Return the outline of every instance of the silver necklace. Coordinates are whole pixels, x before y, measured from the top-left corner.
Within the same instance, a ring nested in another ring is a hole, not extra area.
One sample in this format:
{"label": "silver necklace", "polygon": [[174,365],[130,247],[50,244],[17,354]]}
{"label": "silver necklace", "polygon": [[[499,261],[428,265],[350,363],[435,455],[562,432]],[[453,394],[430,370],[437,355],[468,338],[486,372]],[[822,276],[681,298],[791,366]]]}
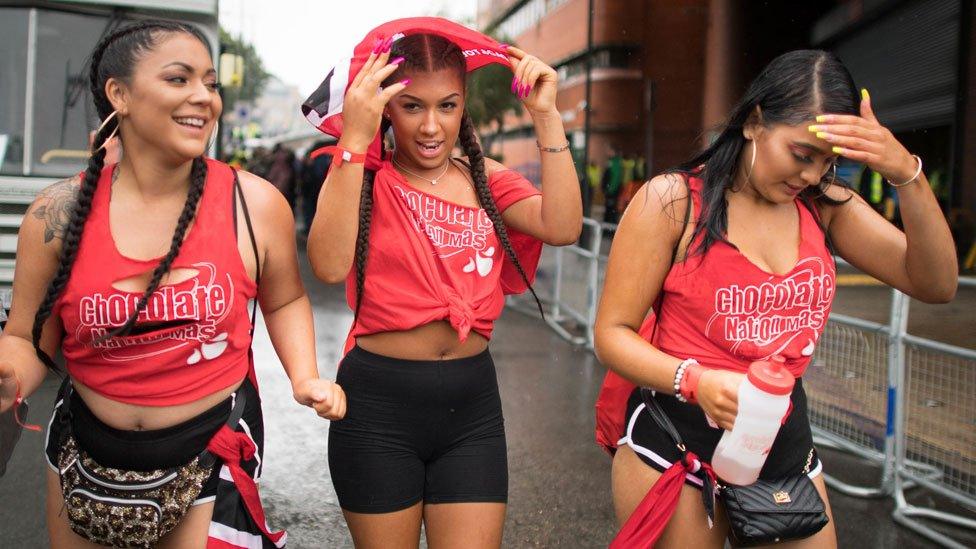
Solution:
{"label": "silver necklace", "polygon": [[438,181],[446,174],[450,166],[450,160],[445,164],[444,169],[439,175],[432,179],[423,176],[411,171],[398,162],[394,153],[392,157],[392,161],[394,165],[404,172],[417,178],[427,181],[433,185],[437,185]]}

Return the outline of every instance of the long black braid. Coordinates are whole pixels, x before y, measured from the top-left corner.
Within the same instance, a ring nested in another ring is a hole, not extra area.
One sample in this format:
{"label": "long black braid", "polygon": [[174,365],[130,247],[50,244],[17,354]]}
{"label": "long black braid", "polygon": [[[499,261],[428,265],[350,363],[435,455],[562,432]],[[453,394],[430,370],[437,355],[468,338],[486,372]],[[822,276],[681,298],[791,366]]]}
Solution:
{"label": "long black braid", "polygon": [[[104,37],[93,50],[89,66],[90,89],[99,119],[106,120],[114,110],[104,90],[108,78],[129,79],[141,54],[154,48],[161,34],[186,33],[197,38],[210,50],[206,38],[192,26],[167,21],[147,20],[120,29]],[[93,140],[93,152],[89,159],[64,236],[60,254],[58,268],[36,313],[32,329],[32,341],[39,359],[51,370],[57,371],[58,367],[51,358],[40,346],[43,328],[70,277],[71,271],[77,255],[83,229],[91,210],[92,202],[104,164],[106,152],[102,147],[108,136],[118,129],[119,121],[116,116],[98,131]],[[155,269],[150,283],[132,315],[125,323],[104,338],[128,334],[142,310],[179,253],[188,225],[193,219],[206,179],[207,166],[203,158],[195,158],[191,170],[190,189],[167,255]]]}
{"label": "long black braid", "polygon": [[508,257],[520,275],[526,286],[532,294],[541,315],[545,317],[541,302],[534,290],[513,248],[500,212],[491,193],[485,168],[483,152],[477,138],[473,123],[466,109],[463,114],[458,140],[470,163],[470,171],[480,205],[485,211],[493,223],[494,229]]}
{"label": "long black braid", "polygon": [[[354,314],[357,320],[363,295],[366,275],[365,270],[368,257],[368,244],[373,202],[373,188],[376,172],[372,170],[365,170],[361,192],[359,212],[359,222],[354,259],[356,271],[356,300]],[[384,118],[380,130],[380,136],[384,135],[391,125],[388,119]],[[385,148],[381,141],[382,153],[385,153]]]}

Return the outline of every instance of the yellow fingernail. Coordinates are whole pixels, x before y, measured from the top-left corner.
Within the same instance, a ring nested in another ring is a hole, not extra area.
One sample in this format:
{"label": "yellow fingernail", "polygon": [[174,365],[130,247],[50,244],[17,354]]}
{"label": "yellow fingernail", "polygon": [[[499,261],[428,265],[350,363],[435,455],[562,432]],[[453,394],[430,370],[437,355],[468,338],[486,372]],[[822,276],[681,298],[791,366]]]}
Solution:
{"label": "yellow fingernail", "polygon": [[809,125],[808,127],[808,131],[813,132],[818,132],[820,129],[820,127],[816,125]]}
{"label": "yellow fingernail", "polygon": [[862,100],[870,100],[870,97],[867,89],[862,87],[861,92],[861,96]]}
{"label": "yellow fingernail", "polygon": [[843,148],[838,146],[834,146],[833,148],[832,146],[832,152],[836,154],[842,154],[844,150]]}
{"label": "yellow fingernail", "polygon": [[826,138],[828,134],[825,132],[817,132],[815,136],[821,139],[826,139]]}
{"label": "yellow fingernail", "polygon": [[827,120],[827,116],[825,115],[819,115],[816,117],[816,121],[819,122],[826,122]]}

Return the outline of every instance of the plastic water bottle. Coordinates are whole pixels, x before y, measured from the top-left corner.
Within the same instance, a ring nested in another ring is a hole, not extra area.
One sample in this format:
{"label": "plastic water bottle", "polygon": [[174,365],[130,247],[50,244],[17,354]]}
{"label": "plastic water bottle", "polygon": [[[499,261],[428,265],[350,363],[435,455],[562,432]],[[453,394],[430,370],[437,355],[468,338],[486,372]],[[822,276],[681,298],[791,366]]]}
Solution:
{"label": "plastic water bottle", "polygon": [[732,430],[724,432],[713,455],[712,466],[719,478],[734,485],[749,485],[757,480],[789,406],[791,393],[795,382],[793,375],[784,367],[784,359],[777,356],[768,361],[756,361],[750,365],[746,379],[740,385],[738,395],[738,412]]}

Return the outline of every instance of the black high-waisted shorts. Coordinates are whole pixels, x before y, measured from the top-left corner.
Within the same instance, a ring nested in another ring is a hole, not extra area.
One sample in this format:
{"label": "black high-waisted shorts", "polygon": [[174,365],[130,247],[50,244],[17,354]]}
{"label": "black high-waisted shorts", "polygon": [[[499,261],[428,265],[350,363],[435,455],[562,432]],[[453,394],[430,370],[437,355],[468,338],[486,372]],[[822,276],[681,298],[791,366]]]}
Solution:
{"label": "black high-waisted shorts", "polygon": [[417,503],[506,502],[508,485],[506,440],[495,369],[488,350],[469,358],[435,361],[413,361],[381,356],[356,347],[341,361],[336,381],[345,390],[348,406],[345,418],[330,425],[328,450],[331,475],[341,507],[347,511],[361,513],[386,513],[405,509]]}
{"label": "black high-waisted shorts", "polygon": [[[136,471],[148,471],[185,465],[203,451],[217,430],[227,422],[232,406],[232,396],[187,421],[164,429],[140,431],[119,430],[107,425],[95,416],[76,392],[68,398],[71,432],[78,444],[97,464],[107,467]],[[258,449],[257,457],[263,456],[263,421],[260,398],[256,389],[246,377],[237,391],[247,393],[241,423]],[[48,427],[45,451],[48,464],[56,473],[63,427],[58,415],[66,413],[63,409],[64,401],[58,399]],[[193,505],[213,501],[217,491],[221,461],[216,459],[214,471],[204,485]],[[256,477],[261,473],[252,466],[245,466],[245,470]]]}
{"label": "black high-waisted shorts", "polygon": [[[775,479],[807,472],[811,479],[821,473],[822,467],[814,448],[807,410],[807,402],[801,379],[797,379],[791,397],[792,409],[785,423],[780,429],[760,474],[760,479]],[[665,471],[672,463],[680,458],[679,451],[667,433],[661,429],[646,410],[638,388],[634,390],[628,401],[625,430],[619,444],[626,444],[649,466],[661,472]],[[665,412],[682,438],[688,450],[696,454],[703,462],[710,463],[717,445],[724,431],[720,428],[710,426],[701,406],[679,402],[674,396],[657,392],[654,397]],[[698,488],[702,485],[701,479],[689,474],[685,478],[686,484]]]}

